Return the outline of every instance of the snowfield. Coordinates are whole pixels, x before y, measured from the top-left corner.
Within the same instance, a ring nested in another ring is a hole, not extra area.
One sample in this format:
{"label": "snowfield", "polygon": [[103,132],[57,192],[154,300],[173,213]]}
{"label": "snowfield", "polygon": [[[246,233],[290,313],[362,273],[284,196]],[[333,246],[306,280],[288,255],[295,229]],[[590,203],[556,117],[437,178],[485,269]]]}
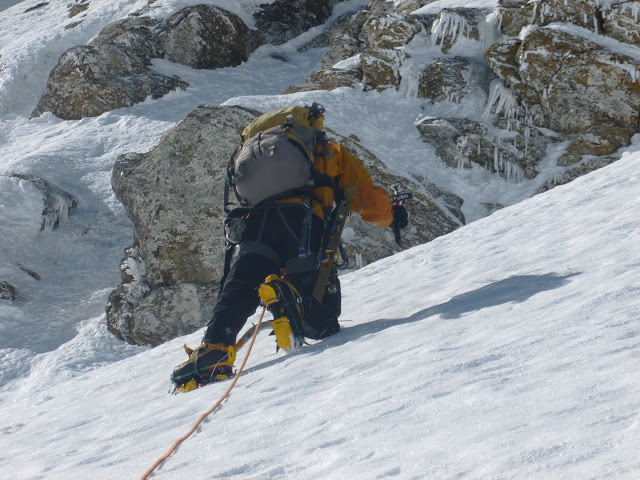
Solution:
{"label": "snowfield", "polygon": [[[287,86],[301,82],[318,65],[324,49],[296,52],[310,38],[299,38],[279,47],[265,46],[238,69],[199,71],[157,60],[153,68],[181,76],[192,84],[189,89],[81,121],[62,121],[50,115],[28,120],[57,57],[71,45],[89,40],[103,25],[142,6],[147,1],[92,0],[85,31],[64,30],[56,2],[32,17],[21,13],[37,1],[10,2],[0,10],[0,166],[0,279],[15,285],[26,301],[0,303],[0,478],[16,480],[65,480],[139,478],[220,396],[229,383],[214,384],[187,394],[170,395],[170,370],[186,358],[181,345],[198,345],[202,330],[152,349],[124,344],[107,331],[104,310],[109,292],[120,282],[119,264],[125,247],[132,243],[134,229],[110,187],[111,170],[118,154],[151,149],[162,135],[199,104],[239,104],[260,110],[318,101],[327,108],[326,125],[346,135],[355,134],[395,172],[410,178],[423,173],[471,202],[489,198],[510,206],[444,236],[342,276],[343,296],[342,332],[290,355],[275,352],[274,338],[260,333],[243,373],[227,401],[150,477],[160,479],[513,479],[640,479],[640,180],[640,138],[636,137],[618,162],[533,198],[537,180],[491,178],[487,171],[454,172],[427,154],[413,125],[423,115],[437,116],[451,108],[474,108],[481,117],[483,104],[428,105],[401,92],[383,94],[346,89],[281,96]],[[59,229],[40,231],[42,196],[30,183],[8,176],[14,173],[37,174],[79,198],[79,206]],[[258,2],[210,2],[250,12]],[[359,0],[341,3],[339,14],[367,3]],[[160,13],[195,1],[165,1]],[[428,5],[456,6],[462,1],[442,0]],[[276,53],[290,60],[284,65],[264,53]],[[39,273],[40,281],[27,274],[25,269]],[[493,0],[474,2],[492,8]]]}
{"label": "snowfield", "polygon": [[[639,154],[628,154],[622,161],[421,246],[415,247],[343,277],[344,307],[341,333],[290,355],[276,354],[274,341],[265,334],[259,336],[245,371],[228,400],[161,467],[152,478],[358,478],[637,478],[639,471],[640,412],[638,379],[640,336],[639,234],[640,178],[632,172]],[[181,344],[198,344],[202,331],[149,350],[122,345],[108,336],[103,315],[82,323],[71,341],[33,359],[30,373],[3,388],[0,468],[16,479],[137,478],[218,399],[228,384],[215,384],[187,394],[169,395],[168,373],[184,358]],[[101,355],[103,364],[83,374],[73,370],[95,361]],[[131,356],[119,361],[108,361],[118,350]]]}

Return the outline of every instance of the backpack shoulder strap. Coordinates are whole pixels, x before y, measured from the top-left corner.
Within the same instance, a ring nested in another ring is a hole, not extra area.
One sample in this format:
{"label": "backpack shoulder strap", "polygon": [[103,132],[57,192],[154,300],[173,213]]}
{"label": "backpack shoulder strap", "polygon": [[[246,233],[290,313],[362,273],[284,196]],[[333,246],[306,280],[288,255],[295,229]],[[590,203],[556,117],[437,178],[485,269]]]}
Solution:
{"label": "backpack shoulder strap", "polygon": [[[235,160],[239,152],[242,147],[244,140],[240,133],[241,141],[235,148],[229,159],[226,170],[225,177],[225,181],[223,197],[224,207],[224,212],[228,214],[230,212],[229,191],[233,185],[234,182],[233,177],[234,176]],[[234,192],[237,200],[240,201],[240,199],[234,189]]]}

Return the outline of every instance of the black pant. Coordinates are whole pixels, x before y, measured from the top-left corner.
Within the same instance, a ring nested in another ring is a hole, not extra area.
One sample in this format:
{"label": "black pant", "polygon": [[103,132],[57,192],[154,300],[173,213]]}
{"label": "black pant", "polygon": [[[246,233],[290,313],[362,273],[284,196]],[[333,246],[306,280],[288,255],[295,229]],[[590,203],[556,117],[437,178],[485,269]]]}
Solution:
{"label": "black pant", "polygon": [[[309,327],[309,337],[314,339],[314,332],[330,331],[334,334],[339,328],[337,321],[340,312],[340,291],[337,273],[333,273],[321,305],[311,297],[317,272],[315,260],[320,249],[324,227],[323,221],[309,212],[305,206],[295,204],[277,205],[254,209],[245,221],[245,230],[241,244],[237,247],[239,252],[233,262],[214,307],[213,316],[208,326],[202,343],[221,343],[234,346],[237,336],[249,317],[254,313],[260,302],[257,289],[267,276],[280,273],[281,269],[287,268],[290,280],[304,300],[305,312],[305,326]],[[328,330],[323,324],[331,323],[333,327]]]}

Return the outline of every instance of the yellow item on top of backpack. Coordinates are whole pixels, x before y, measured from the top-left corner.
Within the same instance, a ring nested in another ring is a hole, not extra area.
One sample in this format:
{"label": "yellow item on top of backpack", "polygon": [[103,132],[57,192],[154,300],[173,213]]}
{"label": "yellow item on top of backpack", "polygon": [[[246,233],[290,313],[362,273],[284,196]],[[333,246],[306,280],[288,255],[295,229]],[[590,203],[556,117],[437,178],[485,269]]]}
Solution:
{"label": "yellow item on top of backpack", "polygon": [[246,140],[251,137],[272,127],[283,125],[290,115],[295,119],[296,123],[300,126],[308,128],[312,128],[309,121],[309,109],[297,106],[292,106],[273,111],[262,115],[255,120],[244,129],[242,133],[243,140]]}

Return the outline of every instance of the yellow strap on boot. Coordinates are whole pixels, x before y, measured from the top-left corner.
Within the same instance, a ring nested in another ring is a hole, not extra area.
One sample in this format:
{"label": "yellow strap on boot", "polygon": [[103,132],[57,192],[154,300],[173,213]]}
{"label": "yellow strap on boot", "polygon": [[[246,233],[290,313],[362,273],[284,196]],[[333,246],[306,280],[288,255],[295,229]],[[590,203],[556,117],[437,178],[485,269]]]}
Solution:
{"label": "yellow strap on boot", "polygon": [[271,322],[276,339],[277,347],[286,351],[290,351],[293,346],[294,341],[294,337],[289,321],[286,317],[280,317],[282,318],[275,319]]}

